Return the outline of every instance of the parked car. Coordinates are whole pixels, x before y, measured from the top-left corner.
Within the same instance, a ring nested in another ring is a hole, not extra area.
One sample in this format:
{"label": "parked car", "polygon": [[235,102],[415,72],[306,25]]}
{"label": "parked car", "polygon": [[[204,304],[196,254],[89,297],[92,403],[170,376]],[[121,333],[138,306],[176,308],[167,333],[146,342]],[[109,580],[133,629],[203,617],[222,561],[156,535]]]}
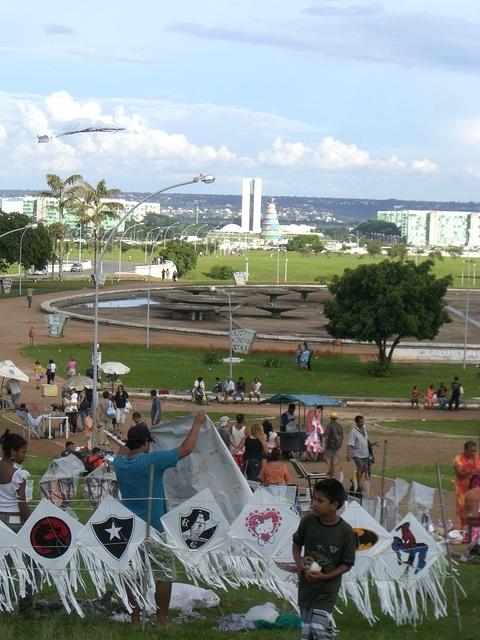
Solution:
{"label": "parked car", "polygon": [[83,272],[83,267],[82,263],[78,262],[75,262],[71,265],[70,272]]}

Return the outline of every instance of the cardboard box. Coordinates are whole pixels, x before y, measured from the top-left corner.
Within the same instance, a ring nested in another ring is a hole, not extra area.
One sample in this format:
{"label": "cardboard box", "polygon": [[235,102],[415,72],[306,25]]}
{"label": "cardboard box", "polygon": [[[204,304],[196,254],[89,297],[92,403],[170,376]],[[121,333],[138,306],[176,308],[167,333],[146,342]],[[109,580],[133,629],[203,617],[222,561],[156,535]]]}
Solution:
{"label": "cardboard box", "polygon": [[47,384],[43,384],[42,387],[42,396],[45,397],[57,397],[58,395],[58,388],[56,384],[51,385]]}

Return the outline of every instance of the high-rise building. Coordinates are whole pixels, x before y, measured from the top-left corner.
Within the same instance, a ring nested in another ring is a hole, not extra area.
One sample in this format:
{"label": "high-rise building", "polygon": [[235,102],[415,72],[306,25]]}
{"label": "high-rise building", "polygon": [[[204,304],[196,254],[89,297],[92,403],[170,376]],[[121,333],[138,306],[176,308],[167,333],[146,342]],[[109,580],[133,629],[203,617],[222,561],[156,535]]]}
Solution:
{"label": "high-rise building", "polygon": [[242,184],[242,201],[241,228],[242,232],[253,233],[261,233],[261,210],[262,180],[259,178],[244,178]]}
{"label": "high-rise building", "polygon": [[392,211],[377,211],[377,219],[394,223],[400,230],[402,236],[408,244],[425,247],[469,246],[474,247],[480,246],[480,212],[420,210],[394,210]]}

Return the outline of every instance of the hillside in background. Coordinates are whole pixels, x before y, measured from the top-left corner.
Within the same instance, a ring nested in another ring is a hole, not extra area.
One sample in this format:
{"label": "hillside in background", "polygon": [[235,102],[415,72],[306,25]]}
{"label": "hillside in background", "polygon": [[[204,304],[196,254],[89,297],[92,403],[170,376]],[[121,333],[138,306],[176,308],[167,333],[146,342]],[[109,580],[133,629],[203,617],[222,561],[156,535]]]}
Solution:
{"label": "hillside in background", "polygon": [[[282,196],[274,196],[280,218],[296,219],[298,221],[307,221],[311,218],[313,223],[318,215],[324,218],[325,214],[329,214],[337,219],[350,222],[376,218],[377,210],[387,210],[399,207],[410,209],[480,211],[480,202],[449,202],[387,199],[389,200],[308,197]],[[241,209],[241,195],[223,195],[199,193],[191,194],[166,193],[153,200],[161,201],[163,209],[171,209],[194,210],[197,206],[204,213],[224,212],[229,209],[233,214],[238,214]],[[0,197],[16,197],[26,195],[37,196],[38,191],[25,191],[4,189],[0,191]],[[149,194],[145,192],[126,192],[122,195],[127,199],[139,200]],[[264,211],[271,197],[262,197],[262,207]]]}

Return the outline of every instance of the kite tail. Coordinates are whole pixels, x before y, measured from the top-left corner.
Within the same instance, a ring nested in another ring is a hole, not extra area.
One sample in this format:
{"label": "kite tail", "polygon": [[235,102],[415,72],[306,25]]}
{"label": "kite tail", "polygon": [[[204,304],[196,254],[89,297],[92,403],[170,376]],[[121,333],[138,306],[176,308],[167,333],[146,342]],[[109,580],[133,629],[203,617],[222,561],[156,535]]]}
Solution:
{"label": "kite tail", "polygon": [[345,605],[350,599],[363,617],[367,620],[370,625],[373,625],[378,619],[373,612],[370,594],[369,583],[368,579],[347,579],[343,578],[341,587],[340,596]]}

